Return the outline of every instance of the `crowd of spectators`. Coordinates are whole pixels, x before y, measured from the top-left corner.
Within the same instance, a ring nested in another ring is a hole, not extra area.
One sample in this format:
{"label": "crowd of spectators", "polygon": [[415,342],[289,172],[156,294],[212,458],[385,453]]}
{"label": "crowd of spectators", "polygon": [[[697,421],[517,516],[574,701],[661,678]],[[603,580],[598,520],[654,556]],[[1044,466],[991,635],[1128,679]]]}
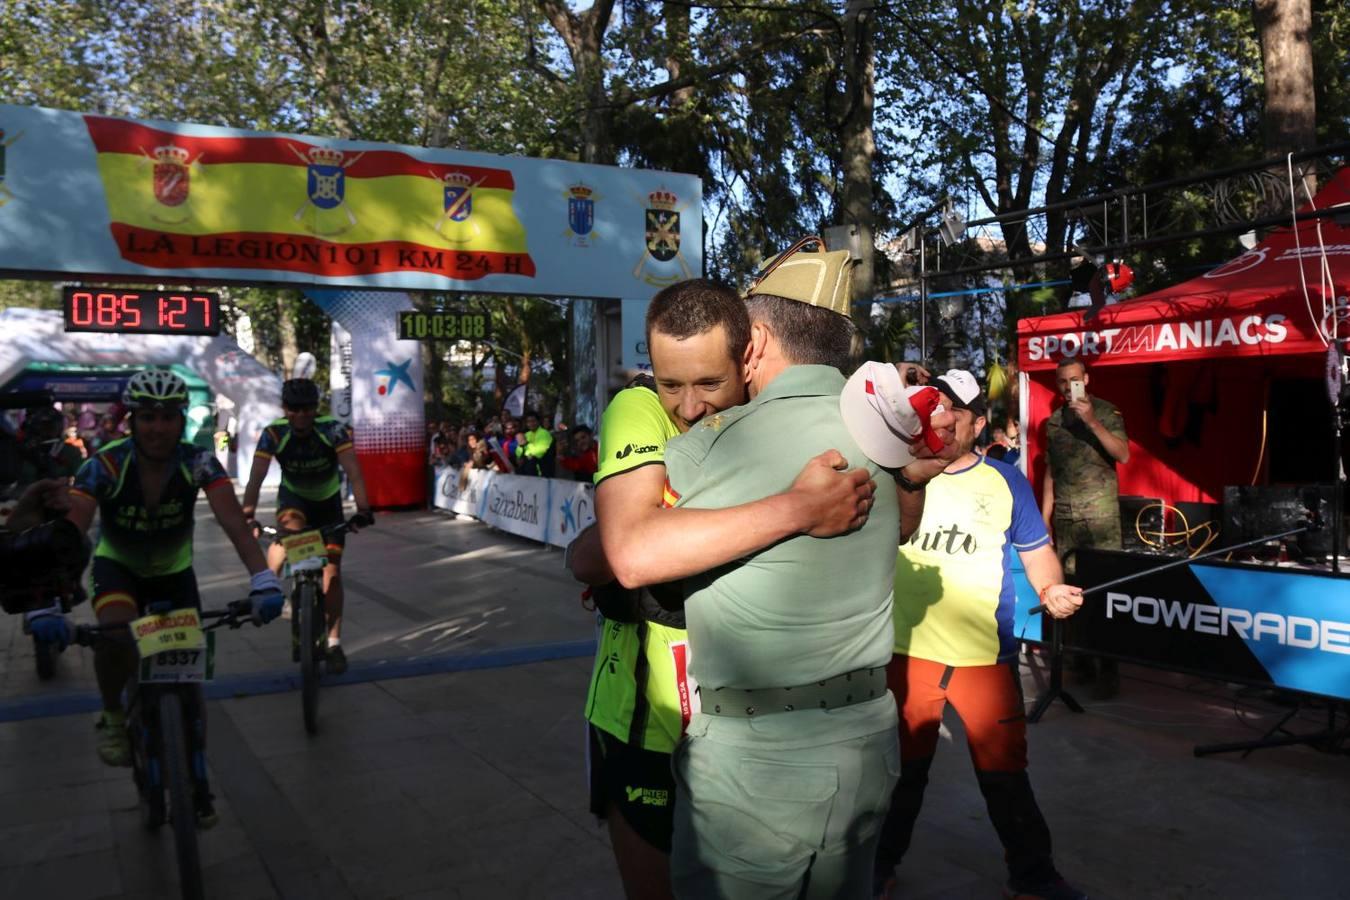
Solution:
{"label": "crowd of spectators", "polygon": [[107,444],[126,436],[127,432],[120,406],[114,404],[105,412],[101,412],[91,404],[75,405],[67,404],[63,410],[56,407],[39,407],[24,411],[14,410],[7,415],[4,427],[25,442],[34,446],[41,445],[48,450],[52,444],[59,442],[77,451],[81,460],[87,458]]}
{"label": "crowd of spectators", "polygon": [[488,419],[469,423],[429,420],[427,424],[429,463],[435,469],[454,468],[465,476],[474,469],[487,469],[507,474],[570,479],[590,483],[597,467],[596,446],[591,428],[583,423],[569,427],[562,423],[550,431],[536,412],[529,410],[519,420],[505,411]]}

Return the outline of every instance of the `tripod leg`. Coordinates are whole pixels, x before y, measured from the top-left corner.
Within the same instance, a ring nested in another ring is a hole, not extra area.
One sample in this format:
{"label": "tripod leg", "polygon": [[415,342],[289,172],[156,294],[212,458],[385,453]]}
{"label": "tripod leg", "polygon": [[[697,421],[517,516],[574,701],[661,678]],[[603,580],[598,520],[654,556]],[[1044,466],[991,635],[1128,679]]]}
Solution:
{"label": "tripod leg", "polygon": [[1054,700],[1056,695],[1054,689],[1046,689],[1037,699],[1032,709],[1027,716],[1028,723],[1033,724],[1037,723],[1041,718]]}
{"label": "tripod leg", "polygon": [[1051,651],[1049,661],[1050,676],[1048,686],[1037,700],[1027,718],[1028,723],[1036,724],[1057,698],[1062,700],[1073,712],[1082,713],[1084,709],[1073,696],[1063,689],[1063,624],[1061,620],[1051,618]]}
{"label": "tripod leg", "polygon": [[1302,744],[1306,744],[1314,746],[1323,745],[1334,747],[1350,738],[1350,728],[1335,731],[1329,730],[1306,734],[1295,734],[1277,737],[1268,737],[1251,741],[1196,746],[1193,750],[1193,756],[1200,757],[1220,753],[1244,751],[1244,756],[1255,750]]}

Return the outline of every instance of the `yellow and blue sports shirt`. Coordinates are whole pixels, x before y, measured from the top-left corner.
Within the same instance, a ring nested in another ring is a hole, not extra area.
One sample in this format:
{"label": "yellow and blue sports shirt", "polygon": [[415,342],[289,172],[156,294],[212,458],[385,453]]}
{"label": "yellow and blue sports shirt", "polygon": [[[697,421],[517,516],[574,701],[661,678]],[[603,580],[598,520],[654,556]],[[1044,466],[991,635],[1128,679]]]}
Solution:
{"label": "yellow and blue sports shirt", "polygon": [[1015,597],[1011,571],[1012,552],[1027,552],[1051,543],[1031,485],[1016,468],[982,456],[973,464],[958,471],[941,474],[928,483],[922,519],[918,530],[899,549],[895,586],[895,652],[952,666],[988,665],[1012,659],[1018,650],[1013,628]]}

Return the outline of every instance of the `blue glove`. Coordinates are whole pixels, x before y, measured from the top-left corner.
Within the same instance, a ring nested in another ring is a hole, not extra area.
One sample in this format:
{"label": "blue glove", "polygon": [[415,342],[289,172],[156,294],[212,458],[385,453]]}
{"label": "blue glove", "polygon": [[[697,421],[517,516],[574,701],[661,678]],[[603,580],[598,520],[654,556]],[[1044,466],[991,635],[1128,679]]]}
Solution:
{"label": "blue glove", "polygon": [[255,620],[262,625],[278,617],[281,613],[285,600],[280,583],[273,572],[265,569],[252,575],[250,583],[250,596]]}
{"label": "blue glove", "polygon": [[251,592],[250,599],[254,615],[261,623],[266,624],[279,616],[283,609],[285,601],[285,595],[279,591],[266,590]]}
{"label": "blue glove", "polygon": [[29,632],[38,640],[45,643],[57,645],[59,650],[64,650],[71,641],[73,633],[72,626],[64,615],[44,610],[34,615],[28,621]]}

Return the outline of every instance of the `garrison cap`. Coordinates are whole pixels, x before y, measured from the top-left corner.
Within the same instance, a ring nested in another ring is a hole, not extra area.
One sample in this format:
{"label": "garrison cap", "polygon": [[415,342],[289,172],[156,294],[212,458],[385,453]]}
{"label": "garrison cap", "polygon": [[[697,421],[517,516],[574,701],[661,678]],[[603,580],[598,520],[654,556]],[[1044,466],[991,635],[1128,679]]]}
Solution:
{"label": "garrison cap", "polygon": [[[800,239],[787,250],[770,260],[763,268],[747,292],[747,298],[759,294],[772,295],[827,309],[848,318],[853,291],[853,271],[858,262],[848,250],[827,251],[821,238],[812,236]],[[816,245],[814,250],[805,249],[810,244]]]}

